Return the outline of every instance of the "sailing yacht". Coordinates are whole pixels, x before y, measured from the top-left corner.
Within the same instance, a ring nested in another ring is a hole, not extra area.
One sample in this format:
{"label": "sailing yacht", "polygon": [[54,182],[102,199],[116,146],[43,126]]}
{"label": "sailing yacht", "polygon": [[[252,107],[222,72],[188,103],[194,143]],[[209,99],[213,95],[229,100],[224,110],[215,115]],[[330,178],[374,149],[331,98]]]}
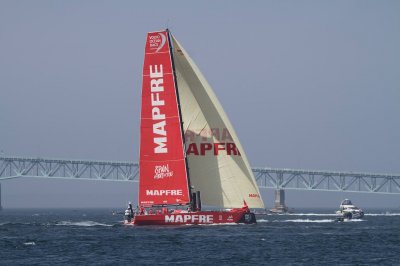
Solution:
{"label": "sailing yacht", "polygon": [[[257,185],[244,151],[229,120],[211,87],[182,46],[167,28],[166,30],[148,33],[145,48],[141,100],[139,198],[138,203],[139,207],[134,217],[125,222],[137,225],[170,225],[193,224],[243,223],[256,223],[256,217],[249,209],[259,208],[264,209],[264,205]],[[203,207],[208,205],[208,211]]]}

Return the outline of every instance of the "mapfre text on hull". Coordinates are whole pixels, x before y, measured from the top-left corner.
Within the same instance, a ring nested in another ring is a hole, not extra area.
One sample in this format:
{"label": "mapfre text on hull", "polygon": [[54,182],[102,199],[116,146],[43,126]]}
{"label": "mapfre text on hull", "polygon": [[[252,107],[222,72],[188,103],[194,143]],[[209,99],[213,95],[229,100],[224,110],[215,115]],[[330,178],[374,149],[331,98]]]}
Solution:
{"label": "mapfre text on hull", "polygon": [[183,225],[187,224],[200,225],[222,224],[239,223],[252,224],[257,222],[254,214],[248,211],[238,210],[234,210],[232,211],[210,211],[188,212],[173,213],[163,214],[142,214],[144,215],[137,214],[131,222],[126,221],[126,224],[143,225]]}

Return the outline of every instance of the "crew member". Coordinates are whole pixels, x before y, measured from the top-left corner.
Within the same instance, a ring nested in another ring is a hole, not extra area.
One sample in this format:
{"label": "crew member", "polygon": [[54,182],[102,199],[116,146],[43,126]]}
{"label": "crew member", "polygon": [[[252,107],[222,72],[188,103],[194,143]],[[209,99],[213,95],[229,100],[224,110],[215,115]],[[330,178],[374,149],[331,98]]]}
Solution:
{"label": "crew member", "polygon": [[126,222],[130,223],[132,218],[129,208],[125,210],[124,216],[125,222]]}

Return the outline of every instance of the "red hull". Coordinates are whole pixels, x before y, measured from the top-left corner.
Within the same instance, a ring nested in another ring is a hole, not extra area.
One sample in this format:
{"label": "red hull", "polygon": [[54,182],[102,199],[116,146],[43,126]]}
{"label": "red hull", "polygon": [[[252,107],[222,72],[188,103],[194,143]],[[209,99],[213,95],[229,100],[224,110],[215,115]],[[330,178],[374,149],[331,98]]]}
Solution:
{"label": "red hull", "polygon": [[209,211],[187,212],[177,212],[162,214],[152,214],[136,215],[131,223],[135,225],[176,225],[199,224],[214,224],[237,223],[256,223],[255,217],[253,213],[248,212],[241,209],[235,209],[231,211]]}

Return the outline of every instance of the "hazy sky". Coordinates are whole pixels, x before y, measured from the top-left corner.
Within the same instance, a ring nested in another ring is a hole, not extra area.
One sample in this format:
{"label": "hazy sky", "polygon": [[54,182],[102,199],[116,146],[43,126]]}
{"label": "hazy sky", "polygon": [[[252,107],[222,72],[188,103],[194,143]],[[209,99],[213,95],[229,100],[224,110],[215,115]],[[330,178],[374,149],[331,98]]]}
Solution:
{"label": "hazy sky", "polygon": [[[400,1],[127,1],[0,1],[0,149],[7,155],[34,157],[137,161],[139,150],[138,143],[141,77],[146,33],[168,27],[195,61],[214,89],[236,130],[252,166],[394,173],[400,173]],[[119,206],[129,200],[136,200],[134,184],[123,183],[23,179],[2,182],[4,207],[73,206]],[[320,206],[336,206],[346,194],[319,192],[288,192],[288,204],[313,207],[313,199],[317,198]],[[360,205],[400,207],[400,196],[383,196],[351,193],[350,197]],[[265,194],[267,207],[272,205],[272,195],[270,191]]]}

